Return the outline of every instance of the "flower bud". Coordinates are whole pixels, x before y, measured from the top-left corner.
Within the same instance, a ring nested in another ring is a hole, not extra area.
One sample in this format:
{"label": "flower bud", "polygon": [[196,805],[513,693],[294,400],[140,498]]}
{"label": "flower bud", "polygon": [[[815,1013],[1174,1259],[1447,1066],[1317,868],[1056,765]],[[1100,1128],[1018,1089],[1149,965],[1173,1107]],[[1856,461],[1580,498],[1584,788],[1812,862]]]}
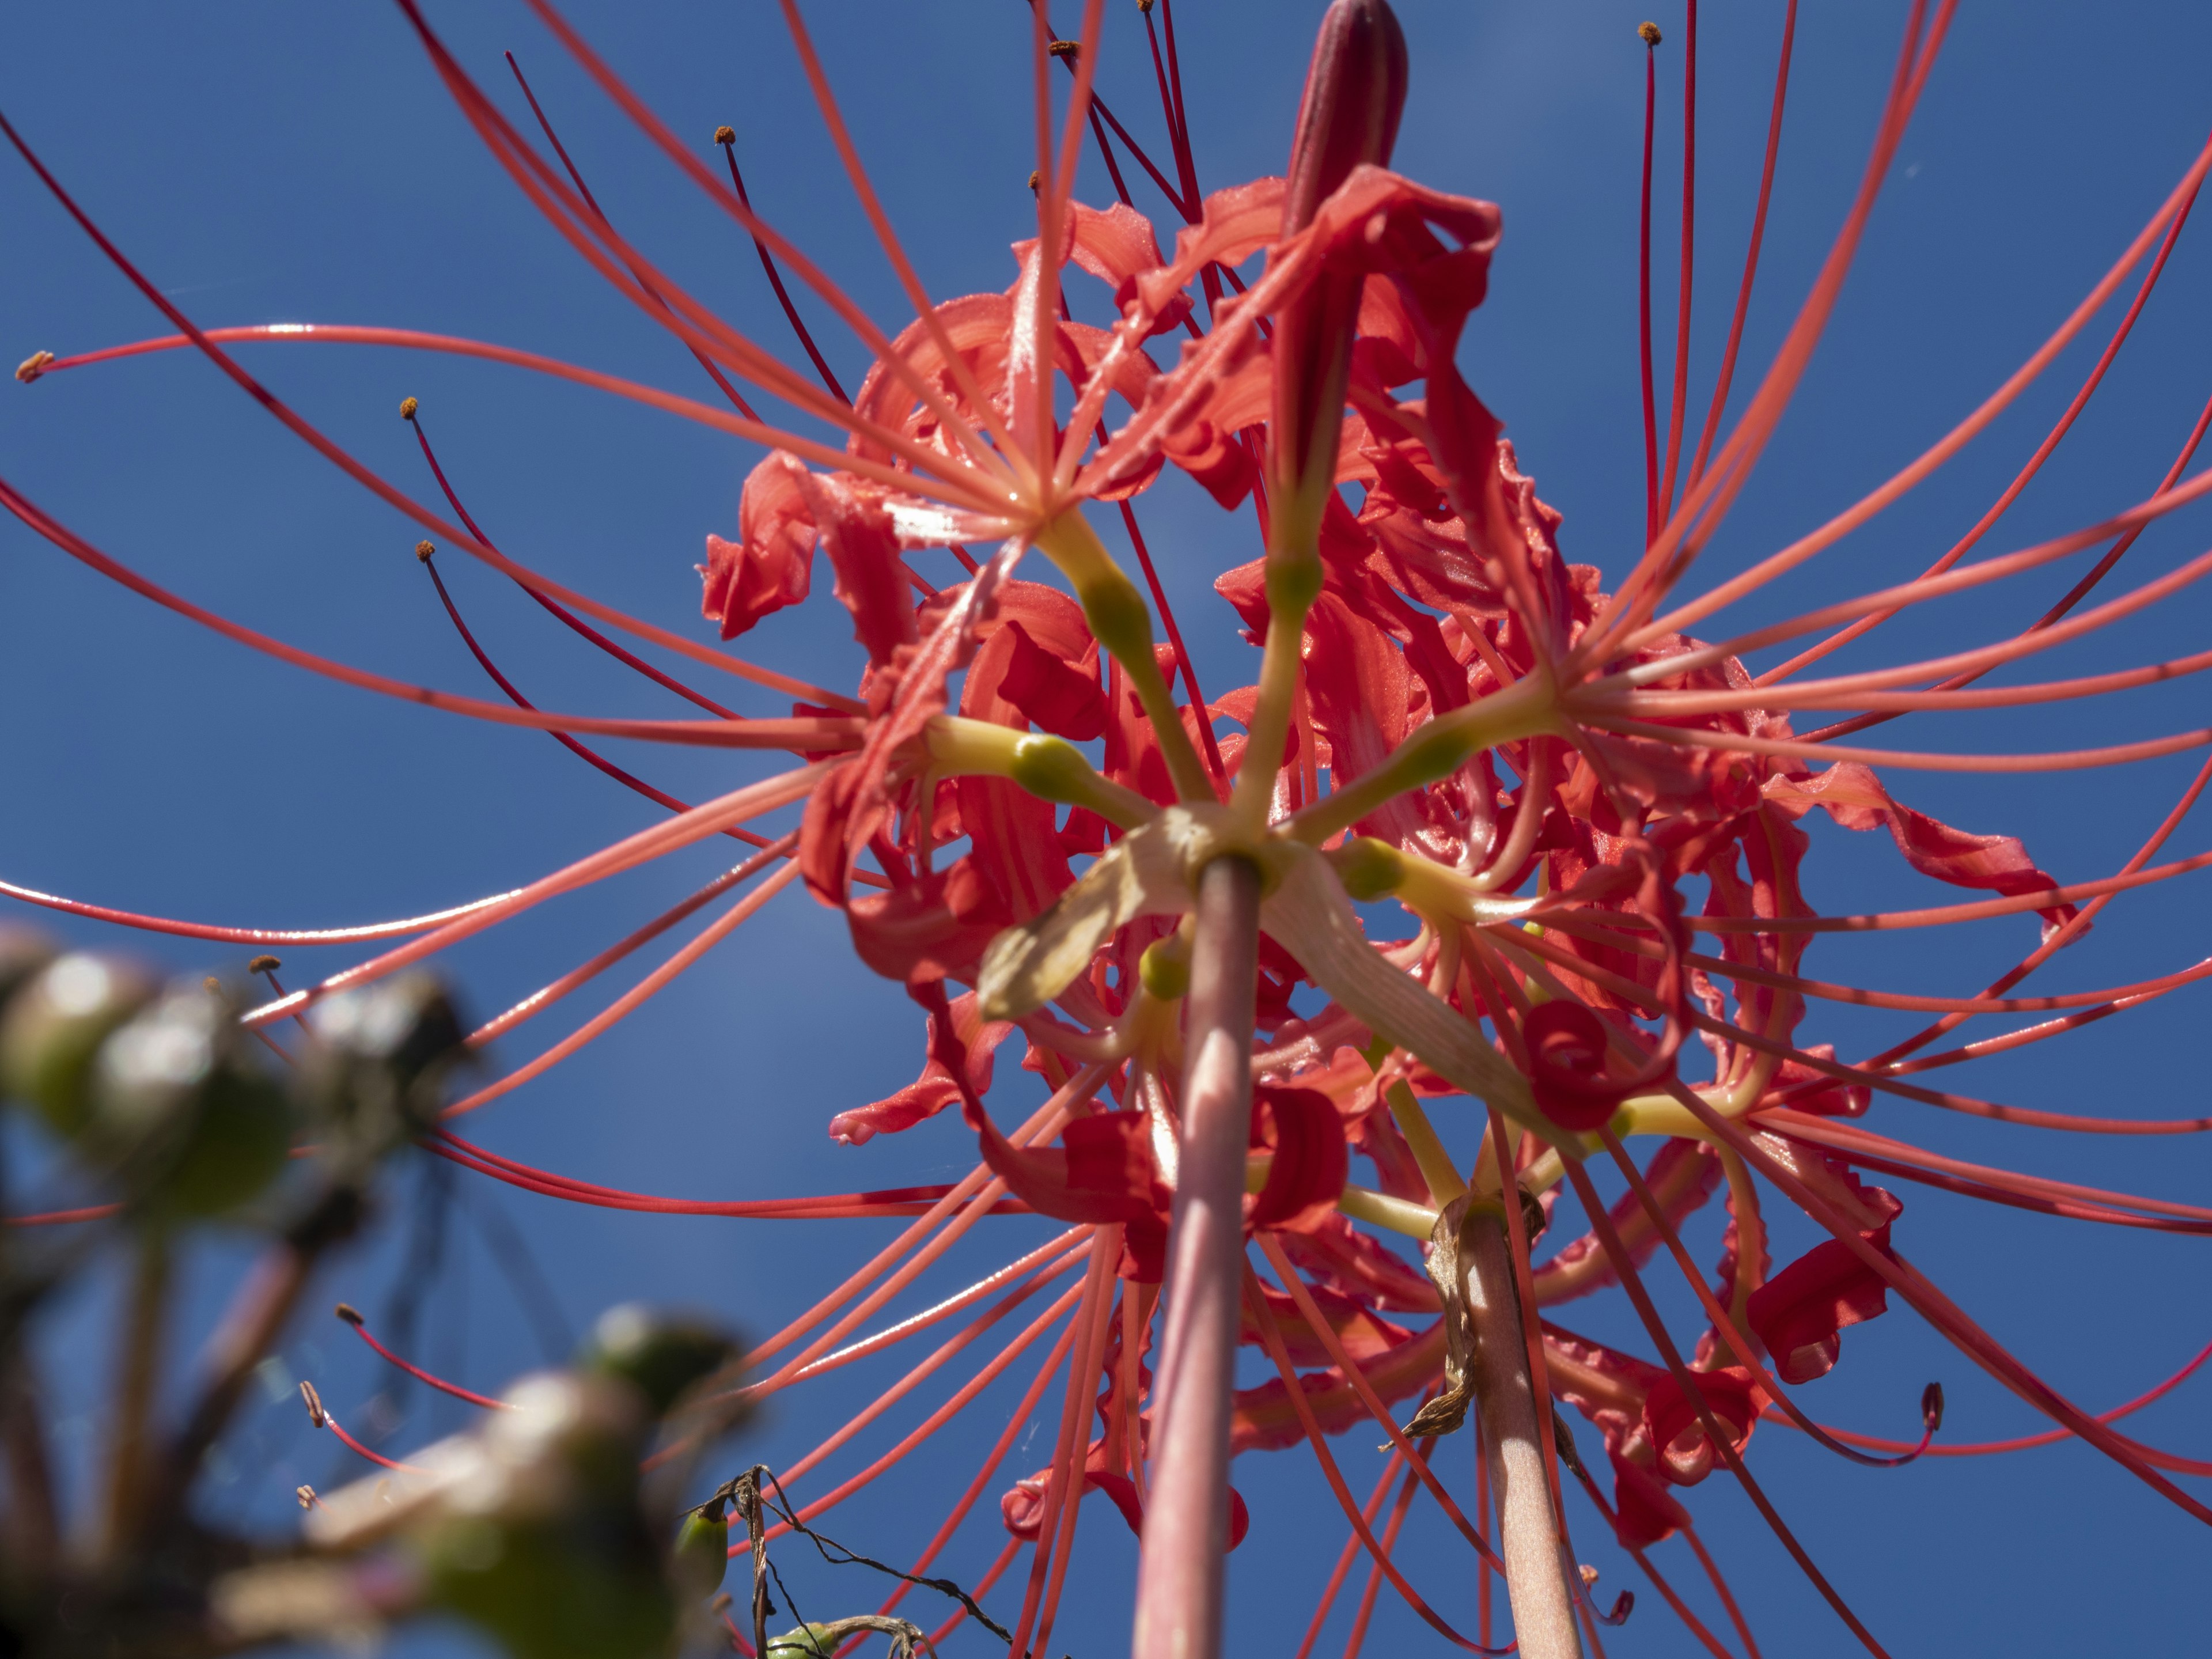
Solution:
{"label": "flower bud", "polygon": [[578,1360],[586,1370],[626,1382],[639,1391],[653,1418],[664,1416],[692,1386],[727,1365],[741,1353],[740,1345],[726,1332],[696,1317],[666,1315],[633,1303],[609,1310],[597,1322]]}
{"label": "flower bud", "polygon": [[639,1507],[637,1461],[644,1443],[644,1423],[635,1393],[599,1376],[545,1372],[523,1379],[504,1395],[511,1409],[492,1415],[475,1435],[465,1478],[452,1480],[412,1535],[433,1602],[476,1623],[518,1659],[655,1659],[667,1651],[676,1625],[675,1607],[659,1555]]}
{"label": "flower bud", "polygon": [[688,1512],[681,1523],[672,1553],[671,1577],[678,1597],[689,1605],[713,1596],[720,1587],[726,1571],[729,1526],[722,1502],[719,1499],[701,1509]]}
{"label": "flower bud", "polygon": [[310,1096],[332,1132],[360,1147],[374,1149],[398,1143],[435,1122],[442,1078],[466,1054],[462,1022],[440,981],[433,974],[412,973],[327,999],[309,1017],[317,1043],[303,1065]]}
{"label": "flower bud", "polygon": [[1409,60],[1402,30],[1387,0],[1336,0],[1324,17],[1310,62],[1286,180],[1283,228],[1285,236],[1309,225],[1320,203],[1341,185],[1357,165],[1387,163],[1393,149],[1407,91]]}
{"label": "flower bud", "polygon": [[15,925],[0,925],[0,1007],[4,1007],[15,994],[52,960],[57,953],[52,941],[41,932]]}
{"label": "flower bud", "polygon": [[107,1037],[93,1062],[88,1091],[90,1113],[80,1143],[117,1170],[137,1203],[175,1218],[213,1217],[234,1210],[258,1194],[283,1169],[291,1141],[292,1116],[282,1091],[239,1054],[236,1012],[225,997],[181,984]]}
{"label": "flower bud", "polygon": [[[1324,201],[1361,165],[1389,162],[1407,90],[1407,55],[1402,32],[1386,0],[1335,0],[1323,21],[1310,68],[1288,171],[1281,231],[1285,239],[1308,228]],[[1322,496],[1332,487],[1348,362],[1364,276],[1356,272],[1322,272],[1279,314],[1271,348],[1274,360],[1274,405],[1269,440],[1278,512],[1291,514],[1303,539],[1318,527]]]}
{"label": "flower bud", "polygon": [[95,1054],[102,1042],[149,1000],[155,988],[139,970],[116,959],[75,952],[52,962],[11,999],[0,1024],[0,1091],[34,1105],[58,1134],[73,1139],[85,1128],[90,1115],[88,1086]]}

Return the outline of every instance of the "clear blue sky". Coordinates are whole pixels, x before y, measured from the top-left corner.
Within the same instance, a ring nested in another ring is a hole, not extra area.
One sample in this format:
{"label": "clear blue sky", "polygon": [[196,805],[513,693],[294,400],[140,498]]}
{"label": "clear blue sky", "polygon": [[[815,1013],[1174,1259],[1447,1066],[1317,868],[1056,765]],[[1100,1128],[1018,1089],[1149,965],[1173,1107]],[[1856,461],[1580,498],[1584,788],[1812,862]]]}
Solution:
{"label": "clear blue sky", "polygon": [[[656,815],[538,734],[478,725],[312,680],[196,630],[0,524],[0,878],[95,901],[206,921],[327,926],[417,912],[514,884],[642,825]],[[396,9],[238,2],[219,9],[120,3],[12,9],[0,21],[0,103],[105,226],[201,322],[378,322],[489,338],[632,374],[690,395],[714,395],[681,349],[608,291],[521,200],[451,106]],[[2212,115],[2200,6],[1964,8],[1799,405],[1712,556],[1735,568],[1816,525],[1900,466],[1972,408],[2059,322],[2185,172]],[[1462,363],[1521,447],[1570,553],[1617,576],[1641,532],[1635,210],[1645,13],[1605,0],[1571,8],[1407,1],[1413,85],[1400,161],[1425,181],[1498,200],[1506,216],[1490,301],[1468,331]],[[794,892],[647,1009],[472,1125],[515,1158],[592,1180],[692,1197],[772,1195],[953,1178],[974,1160],[952,1115],[860,1152],[823,1133],[833,1111],[881,1096],[919,1065],[920,1018],[849,958],[842,923]],[[419,531],[305,450],[204,363],[179,353],[0,394],[0,473],[112,553],[224,614],[353,664],[494,696],[455,639],[410,552]],[[2203,1534],[2146,1488],[2075,1446],[2007,1458],[1852,1469],[1763,1431],[1753,1463],[1826,1568],[1894,1651],[2071,1652],[2201,1646]],[[562,580],[673,627],[696,623],[696,578],[708,532],[733,535],[738,486],[758,452],[711,432],[519,373],[445,360],[321,345],[258,348],[250,358],[284,395],[373,466],[431,490],[396,410],[413,394],[464,498],[493,538]],[[831,74],[890,211],[934,295],[1003,288],[1029,232],[1027,32],[1016,3],[811,8]],[[702,1304],[772,1329],[873,1248],[873,1224],[665,1220],[472,1187],[456,1213],[419,1322],[427,1361],[484,1389],[539,1357],[478,1220],[495,1206],[526,1237],[572,1325],[626,1297]],[[1990,1210],[1909,1190],[1898,1245],[2061,1388],[2098,1410],[2132,1396],[2212,1337],[2204,1244]],[[883,322],[905,314],[763,0],[723,6],[576,4],[572,15],[687,141],[729,121],[757,202]],[[749,246],[622,123],[520,6],[434,6],[434,21],[511,113],[526,115],[498,53],[513,49],[607,210],[692,289],[779,349],[789,344]],[[2153,486],[2212,385],[2203,225],[2191,226],[2132,341],[2075,434],[1986,545],[1990,551],[2096,520]],[[1759,296],[1745,348],[1763,365],[1839,219],[1869,140],[1905,8],[1806,6]],[[1213,187],[1279,169],[1318,7],[1186,0],[1178,18],[1202,184]],[[1749,217],[1780,9],[1722,1],[1705,9],[1694,408],[1702,408]],[[2197,758],[2006,781],[1894,779],[1900,794],[1963,827],[2025,834],[2041,863],[2069,879],[2117,868],[2179,793]],[[1962,1075],[1961,1087],[2024,1106],[2182,1116],[2204,1111],[2199,997],[2182,995]],[[11,156],[0,157],[0,353],[70,352],[166,331]],[[2037,443],[2100,349],[2118,306],[1957,465],[1750,614],[1841,597],[1917,569],[1976,518]],[[1233,1564],[1234,1651],[1289,1652],[1344,1529],[1302,1453],[1247,1459],[1253,1538]],[[1899,1434],[1941,1376],[1957,1440],[2031,1432],[2039,1424],[1902,1311],[1845,1337],[1845,1365],[1804,1396],[1829,1421]],[[452,970],[487,1013],[587,955],[705,878],[712,848],[552,906],[457,953]],[[682,711],[588,653],[497,576],[447,559],[456,596],[501,665],[533,696],[564,710]],[[1879,1107],[1875,1125],[1967,1158],[2179,1198],[2207,1190],[2201,1148],[2171,1141],[2082,1145]],[[379,1380],[320,1308],[339,1296],[379,1316],[396,1292],[424,1172],[396,1178],[377,1233],[335,1265],[284,1362],[356,1414]],[[1716,1479],[1691,1501],[1770,1654],[1843,1655],[1856,1649],[1764,1531]],[[1212,575],[1257,550],[1190,491],[1164,487],[1143,506],[1211,688],[1250,678]],[[1899,727],[1923,747],[2059,749],[2176,730],[2203,720],[2187,685],[2034,717]],[[1957,936],[1824,943],[1812,971],[1946,994],[1972,991],[2032,942],[2025,919]],[[2051,990],[2104,984],[2181,965],[2202,952],[2200,887],[2165,887],[2114,912],[2045,977]],[[836,1519],[836,1535],[896,1560],[927,1534],[1013,1395]],[[291,1487],[349,1473],[294,1405],[269,1405],[234,1447],[217,1508],[288,1525]],[[1055,1642],[1082,1659],[1120,1650],[1133,1542],[1104,1504],[1086,1506],[1083,1559]],[[1818,830],[1812,896],[1831,911],[1933,902],[1883,844]],[[825,572],[817,599],[744,642],[757,659],[847,688],[860,662]],[[2021,625],[2074,571],[1899,623],[1881,660]],[[2174,655],[2202,645],[2203,599],[2049,659],[2054,674]],[[772,1464],[896,1373],[858,1369],[775,1413],[742,1449]],[[1127,0],[1112,0],[1101,87],[1152,145],[1162,131]],[[1417,1508],[1404,1559],[1439,1605],[1471,1618],[1471,1577],[1431,1511]],[[88,1295],[48,1331],[56,1377],[92,1399],[105,1372],[100,1297]],[[768,764],[700,751],[617,758],[696,799]],[[246,951],[55,922],[72,939],[235,972]],[[793,1589],[816,1616],[872,1605],[874,1584],[786,1556]],[[2209,1453],[2192,1408],[2211,1382],[2131,1421],[2150,1440]],[[1653,1595],[1611,1651],[1670,1656],[1694,1650]],[[2154,528],[2132,556],[2138,574],[2169,568],[2205,543],[2206,514]],[[1586,1510],[1571,1517],[1606,1590],[1644,1587]],[[1004,1535],[987,1503],[945,1565],[972,1577]],[[503,1046],[516,1064],[599,1004],[590,994]],[[1805,1032],[1863,1054],[1890,1023],[1834,1019]],[[1374,1649],[1429,1639],[1386,1590]],[[1663,51],[1662,128],[1675,127],[1679,6]],[[459,1420],[416,1395],[393,1443]],[[211,1252],[194,1279],[201,1316],[235,1264]],[[1380,1465],[1355,1431],[1339,1449],[1363,1494]],[[980,1269],[1036,1224],[1011,1222],[963,1260]],[[1625,1310],[1564,1311],[1594,1334],[1629,1334]],[[823,338],[849,386],[866,361],[849,337]],[[301,979],[343,953],[286,952]],[[1008,1475],[1046,1461],[1048,1423]],[[79,1450],[98,1433],[81,1412],[64,1430]],[[407,1651],[463,1650],[459,1637],[418,1638]],[[1671,271],[1674,212],[1662,208],[1662,264]],[[1082,193],[1111,199],[1087,154]]]}

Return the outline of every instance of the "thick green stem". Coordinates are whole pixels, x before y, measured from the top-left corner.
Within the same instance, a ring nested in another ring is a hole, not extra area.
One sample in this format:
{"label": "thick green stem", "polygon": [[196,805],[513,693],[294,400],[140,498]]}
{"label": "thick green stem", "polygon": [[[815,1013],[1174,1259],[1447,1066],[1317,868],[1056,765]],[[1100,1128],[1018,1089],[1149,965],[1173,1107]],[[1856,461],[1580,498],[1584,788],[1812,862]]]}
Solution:
{"label": "thick green stem", "polygon": [[1073,744],[1050,734],[1019,732],[996,723],[942,714],[930,720],[923,736],[934,772],[942,776],[986,775],[1006,777],[1038,799],[1085,807],[1121,829],[1133,830],[1158,816],[1159,809],[1145,797],[1099,775]]}
{"label": "thick green stem", "polygon": [[1381,766],[1290,817],[1283,827],[1286,834],[1317,846],[1397,796],[1449,775],[1475,753],[1499,744],[1559,730],[1559,717],[1549,685],[1533,676],[1417,728]]}
{"label": "thick green stem", "polygon": [[[1142,597],[1079,511],[1071,510],[1055,520],[1037,536],[1036,544],[1069,580],[1095,639],[1122,667],[1154,732],[1181,799],[1211,803],[1217,799],[1209,775],[1191,741],[1153,652],[1152,619]],[[1194,711],[1201,721],[1208,717],[1203,708]]]}

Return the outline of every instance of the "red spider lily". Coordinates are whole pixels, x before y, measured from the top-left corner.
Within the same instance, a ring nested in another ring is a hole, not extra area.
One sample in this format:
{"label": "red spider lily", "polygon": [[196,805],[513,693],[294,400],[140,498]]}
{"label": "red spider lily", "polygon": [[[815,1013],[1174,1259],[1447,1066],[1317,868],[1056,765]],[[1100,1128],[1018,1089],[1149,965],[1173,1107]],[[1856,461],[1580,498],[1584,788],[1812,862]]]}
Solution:
{"label": "red spider lily", "polygon": [[[1969,1360],[2199,1521],[2212,1512],[2171,1479],[2206,1467],[2148,1447],[2039,1378],[1930,1281],[1911,1259],[1912,1221],[1860,1170],[2067,1218],[2201,1232],[2212,1210],[1968,1164],[1845,1121],[1881,1096],[2057,1129],[2172,1133],[2204,1123],[2036,1113],[1906,1082],[1907,1075],[2057,1034],[2164,995],[2204,965],[2073,998],[2008,996],[2120,893],[2201,867],[2209,854],[2154,864],[2205,777],[2122,871],[2064,883],[2013,836],[1958,830],[1900,801],[1878,769],[2078,771],[2202,747],[2205,731],[2004,756],[1870,749],[1838,740],[1902,714],[2042,705],[2112,692],[2212,666],[2211,653],[2047,683],[1969,689],[1969,681],[2161,605],[2212,569],[2211,554],[2084,607],[2081,585],[2036,626],[1984,643],[1824,679],[1801,672],[1889,618],[2107,544],[2100,581],[2145,526],[2212,489],[2188,471],[2201,419],[2156,491],[2101,523],[1966,562],[1982,532],[1936,561],[1923,578],[1740,627],[1726,621],[1921,481],[1990,424],[2139,266],[2147,295],[2193,204],[2212,149],[2193,158],[2140,235],[2021,373],[1940,445],[1829,524],[1748,569],[1699,588],[1707,553],[1794,394],[1952,22],[1949,3],[1913,4],[1863,185],[1781,349],[1731,428],[1721,422],[1759,244],[1746,268],[1730,349],[1686,471],[1685,352],[1662,446],[1645,310],[1648,544],[1610,584],[1566,560],[1559,520],[1468,381],[1456,349],[1493,261],[1509,257],[1498,209],[1419,185],[1386,166],[1402,101],[1422,77],[1382,0],[1339,0],[1323,25],[1284,179],[1200,196],[1170,35],[1158,63],[1175,187],[1173,250],[1127,199],[1098,210],[1074,198],[1086,131],[1111,160],[1092,76],[1109,48],[1100,6],[1060,43],[1034,9],[1039,80],[1036,234],[1005,290],[933,301],[890,234],[794,4],[790,33],[852,180],[915,310],[884,331],[678,141],[543,0],[532,1],[578,64],[708,198],[854,331],[872,356],[849,404],[689,296],[600,214],[403,0],[436,73],[498,162],[550,222],[644,313],[725,376],[843,434],[737,415],[475,342],[367,329],[204,331],[112,253],[183,332],[70,358],[33,360],[21,378],[185,343],[446,544],[504,571],[547,602],[664,646],[681,639],[556,586],[489,543],[450,491],[451,522],[348,457],[267,392],[228,351],[255,338],[386,343],[503,359],[659,404],[771,447],[745,482],[733,541],[710,535],[706,617],[744,635],[808,598],[818,546],[866,659],[848,692],[794,682],[683,640],[691,659],[731,670],[800,701],[789,717],[628,721],[416,691],[262,638],[153,587],[40,510],[10,484],[0,497],[24,522],[95,568],[261,650],[371,688],[574,738],[578,733],[786,750],[807,760],[460,912],[353,932],[414,938],[249,1017],[264,1030],[319,996],[416,962],[526,908],[728,830],[766,842],[763,852],[479,1033],[520,1024],[733,887],[754,884],[692,943],[579,1033],[455,1106],[472,1109],[538,1073],[637,1006],[800,877],[843,915],[860,958],[902,984],[927,1019],[915,1083],[838,1113],[830,1131],[854,1146],[953,1108],[978,1138],[977,1167],[943,1186],[752,1203],[652,1200],[531,1169],[448,1136],[435,1150],[478,1172],[577,1201],[707,1212],[914,1218],[867,1266],[753,1352],[755,1397],[781,1393],[1003,1297],[819,1449],[785,1472],[809,1519],[865,1489],[1060,1326],[1022,1405],[913,1571],[921,1575],[994,1482],[1012,1542],[975,1595],[1028,1553],[1016,1650],[1043,1653],[1073,1555],[1083,1498],[1094,1489],[1145,1539],[1139,1650],[1209,1655],[1221,1648],[1222,1560],[1243,1534],[1233,1453],[1306,1444],[1357,1543],[1416,1614],[1463,1648],[1493,1646],[1488,1620],[1412,1583],[1373,1529],[1391,1480],[1504,1576],[1524,1651],[1596,1647],[1598,1616],[1573,1558],[1559,1469],[1588,1480],[1618,1539],[1716,1651],[1725,1651],[1644,1554],[1679,1531],[1735,1607],[1692,1530],[1686,1490],[1725,1470],[1867,1648],[1883,1650],[1792,1534],[1751,1469],[1762,1421],[1784,1423],[1862,1462],[1924,1452],[1814,1423],[1793,1393],[1839,1363],[1843,1334],[1896,1297]],[[1171,467],[1263,526],[1261,557],[1218,561],[1217,585],[1262,653],[1255,683],[1207,700],[1157,582],[1154,617],[1085,514],[1108,505],[1134,526],[1133,504]],[[1938,1000],[1807,977],[1814,936],[2034,914],[2039,948],[1973,997]],[[1845,830],[1887,830],[1906,867],[1986,896],[1939,908],[1830,916],[1805,897],[1816,806]],[[800,1477],[1048,1284],[1084,1274],[889,1454],[821,1492]],[[1027,1210],[1073,1231],[925,1312],[844,1346],[988,1215]],[[1816,1040],[1808,1000],[1856,1001],[1942,1016],[1909,1042],[1854,1064]],[[1618,1285],[1645,1326],[1653,1358],[1555,1326],[1562,1302]],[[1430,1437],[1473,1414],[1482,1497],[1455,1499],[1430,1465]],[[1018,1033],[1050,1101],[1008,1132],[994,1052]],[[1066,1370],[1052,1460],[1010,1480],[1012,1437]],[[1330,1449],[1332,1437],[1380,1433],[1395,1461],[1363,1509]],[[1644,1286],[1662,1249],[1698,1297],[1705,1328],[1685,1345]],[[1779,1196],[1828,1236],[1771,1272],[1765,1206]],[[1717,1193],[1729,1213],[1717,1283],[1690,1261],[1681,1229]],[[963,581],[925,589],[906,556],[923,549],[997,548]],[[1977,1012],[2063,1016],[1960,1049],[1924,1052]],[[1557,1400],[1599,1429],[1610,1496],[1591,1480],[1549,1403]],[[248,932],[163,921],[9,889],[40,903],[244,942]],[[1588,1231],[1539,1256],[1573,1187]],[[1411,919],[1399,939],[1370,934],[1374,909],[1394,898]],[[1237,1389],[1241,1346],[1260,1350],[1278,1376]],[[797,830],[770,840],[749,826],[804,802]],[[1626,1189],[1608,1202],[1589,1166],[1601,1153]],[[1068,589],[1015,574],[1033,548]],[[1755,676],[1753,653],[1811,642]],[[1071,87],[1054,137],[1050,74]]]}

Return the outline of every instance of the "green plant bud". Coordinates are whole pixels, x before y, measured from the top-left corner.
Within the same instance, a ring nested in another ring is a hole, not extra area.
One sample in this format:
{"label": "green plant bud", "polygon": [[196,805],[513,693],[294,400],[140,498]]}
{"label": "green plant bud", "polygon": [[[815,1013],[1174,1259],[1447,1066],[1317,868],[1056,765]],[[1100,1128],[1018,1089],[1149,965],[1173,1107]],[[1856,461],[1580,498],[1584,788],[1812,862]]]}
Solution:
{"label": "green plant bud", "polygon": [[82,1139],[88,1149],[114,1164],[150,1210],[181,1218],[209,1218],[231,1211],[258,1194],[284,1166],[291,1139],[291,1112],[280,1090],[239,1054],[236,1011],[225,998],[197,987],[179,987],[109,1036],[94,1058],[89,1088],[90,1115]]}
{"label": "green plant bud", "polygon": [[355,992],[340,993],[316,1006],[310,1020],[319,1041],[353,1059],[386,1068],[403,1089],[410,1087],[433,1068],[451,1060],[462,1047],[465,1034],[444,986],[433,974],[410,972]]}
{"label": "green plant bud", "polygon": [[475,1622],[517,1659],[659,1659],[671,1644],[678,1620],[659,1540],[647,1527],[639,1503],[639,1462],[647,1425],[635,1391],[597,1375],[558,1370],[517,1381],[502,1397],[509,1409],[491,1414],[454,1452],[466,1469],[409,1534],[434,1603]]}
{"label": "green plant bud", "polygon": [[830,1626],[819,1623],[801,1626],[769,1641],[763,1659],[825,1659],[836,1650],[837,1639],[830,1632]]}
{"label": "green plant bud", "polygon": [[512,1522],[465,1513],[442,1517],[420,1542],[429,1601],[474,1623],[515,1659],[665,1659],[677,1626],[675,1598],[651,1562],[635,1559],[629,1550],[615,1549],[589,1525]]}
{"label": "green plant bud", "polygon": [[1110,569],[1079,588],[1078,595],[1092,635],[1111,655],[1126,664],[1150,655],[1153,635],[1149,611],[1135,587],[1121,572]]}
{"label": "green plant bud", "polygon": [[57,1133],[72,1139],[85,1128],[90,1115],[88,1085],[94,1059],[102,1042],[149,1000],[155,988],[137,969],[111,958],[74,952],[50,963],[11,999],[0,1024],[0,1091],[33,1104]]}
{"label": "green plant bud", "polygon": [[14,924],[0,924],[0,1007],[4,1007],[15,993],[51,962],[58,953],[52,939],[40,931]]}
{"label": "green plant bud", "polygon": [[333,996],[316,1006],[308,1018],[317,1041],[303,1067],[309,1097],[338,1135],[371,1151],[398,1145],[435,1123],[443,1079],[466,1054],[464,1025],[441,981],[428,973],[410,973],[356,991]]}
{"label": "green plant bud", "polygon": [[1048,734],[1031,733],[1014,744],[1009,778],[1023,789],[1041,799],[1064,804],[1082,804],[1089,799],[1098,781],[1097,774],[1080,751],[1065,739]]}
{"label": "green plant bud", "polygon": [[671,1577],[678,1596],[688,1605],[713,1596],[720,1588],[726,1572],[729,1524],[720,1502],[687,1514],[681,1523],[672,1553]]}
{"label": "green plant bud", "polygon": [[1369,902],[1395,893],[1404,878],[1404,856],[1398,849],[1372,837],[1352,837],[1328,855],[1348,896],[1356,902]]}
{"label": "green plant bud", "polygon": [[1189,981],[1189,967],[1187,954],[1177,941],[1162,939],[1148,945],[1139,959],[1139,981],[1145,991],[1158,1000],[1172,1001],[1186,994]]}
{"label": "green plant bud", "polygon": [[654,1419],[665,1414],[690,1387],[735,1360],[742,1351],[739,1343],[726,1330],[695,1316],[665,1315],[634,1303],[610,1310],[599,1320],[578,1358],[585,1369],[627,1382],[640,1391]]}

